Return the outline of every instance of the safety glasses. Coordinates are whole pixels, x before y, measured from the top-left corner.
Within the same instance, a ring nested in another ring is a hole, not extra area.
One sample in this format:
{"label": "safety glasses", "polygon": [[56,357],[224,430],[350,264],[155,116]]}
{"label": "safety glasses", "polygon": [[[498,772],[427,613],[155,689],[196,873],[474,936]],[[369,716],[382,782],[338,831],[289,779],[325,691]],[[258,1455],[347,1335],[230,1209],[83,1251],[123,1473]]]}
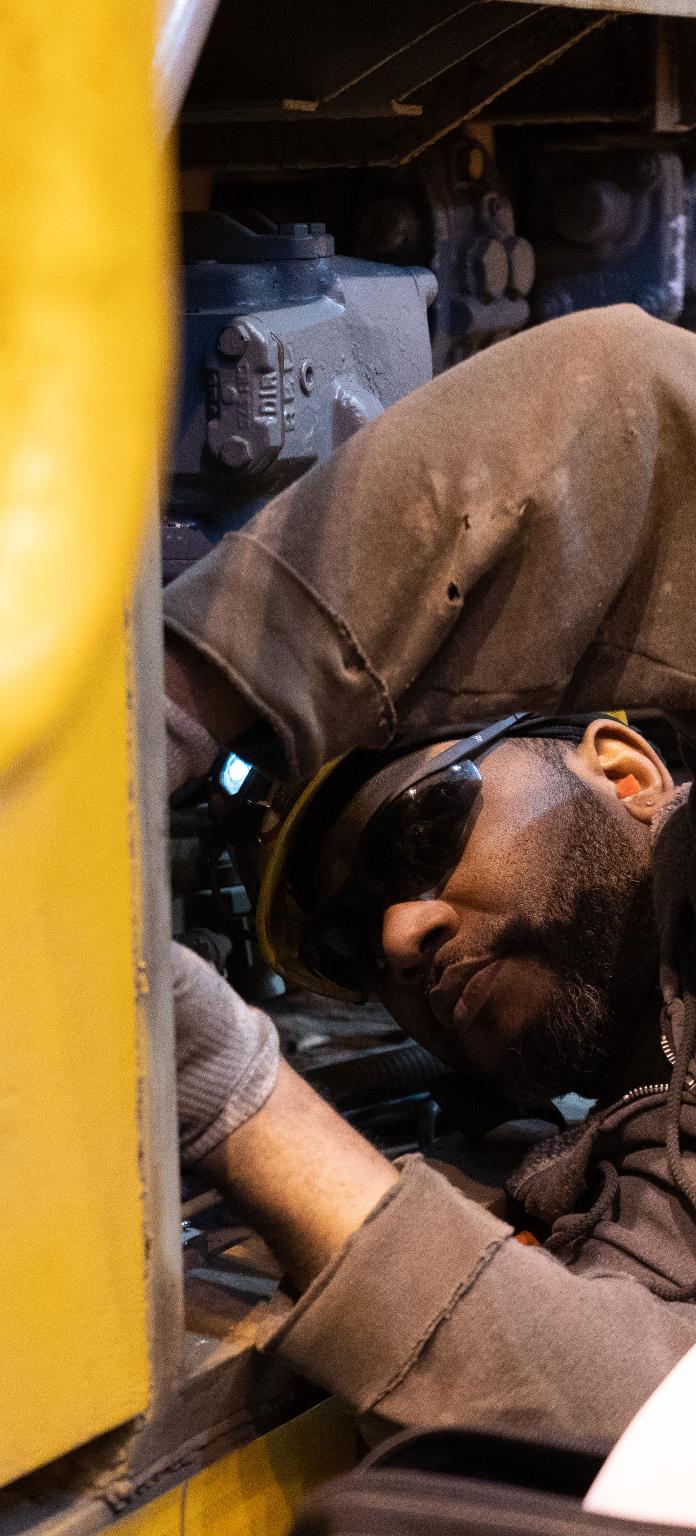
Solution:
{"label": "safety glasses", "polygon": [[392,904],[419,899],[442,888],[456,867],[471,830],[482,780],[474,759],[516,725],[521,716],[513,715],[433,754],[432,747],[395,759],[366,783],[342,813],[330,835],[329,847],[343,864],[350,861],[350,873],[343,886],[308,917],[300,946],[303,962],[313,974],[343,989],[369,993],[374,979],[384,913]]}

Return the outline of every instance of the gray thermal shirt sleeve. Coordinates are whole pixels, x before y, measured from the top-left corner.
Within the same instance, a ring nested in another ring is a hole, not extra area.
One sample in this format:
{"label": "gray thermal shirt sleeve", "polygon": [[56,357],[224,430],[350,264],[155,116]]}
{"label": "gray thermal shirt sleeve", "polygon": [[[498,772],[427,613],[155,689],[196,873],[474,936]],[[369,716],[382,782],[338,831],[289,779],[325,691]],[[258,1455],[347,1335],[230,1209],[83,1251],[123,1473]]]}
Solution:
{"label": "gray thermal shirt sleeve", "polygon": [[664,1302],[635,1280],[599,1268],[593,1275],[575,1276],[543,1248],[518,1244],[508,1225],[463,1195],[419,1158],[405,1159],[400,1180],[265,1342],[301,1373],[339,1397],[360,1414],[367,1437],[375,1440],[403,1426],[457,1426],[562,1438],[607,1449],[680,1357],[696,1342],[696,1306]]}
{"label": "gray thermal shirt sleeve", "polygon": [[659,705],[666,710],[692,711],[696,705],[696,627],[693,623],[693,575],[696,547],[696,336],[627,305],[570,315],[510,338],[450,370],[396,403],[331,456],[269,502],[241,532],[230,534],[164,592],[165,622],[212,661],[271,730],[285,757],[287,776],[301,778],[354,746],[384,747],[397,732],[498,716],[517,709],[551,712]]}
{"label": "gray thermal shirt sleeve", "polygon": [[274,1024],[261,1010],[248,1005],[208,963],[183,946],[172,942],[171,953],[175,1028],[180,1154],[184,1167],[195,1164],[262,1107],[274,1086],[278,1070],[279,1042]]}
{"label": "gray thermal shirt sleeve", "polygon": [[167,766],[168,783],[170,793],[188,780],[207,774],[217,755],[220,746],[203,725],[192,717],[181,705],[170,697],[166,697],[165,706]]}

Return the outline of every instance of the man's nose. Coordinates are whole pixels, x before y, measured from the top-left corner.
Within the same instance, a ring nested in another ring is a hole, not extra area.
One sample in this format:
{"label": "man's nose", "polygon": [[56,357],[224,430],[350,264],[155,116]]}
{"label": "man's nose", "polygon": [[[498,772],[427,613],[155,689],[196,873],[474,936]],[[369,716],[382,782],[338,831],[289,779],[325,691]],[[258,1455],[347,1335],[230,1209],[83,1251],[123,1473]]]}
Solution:
{"label": "man's nose", "polygon": [[456,912],[450,904],[439,900],[420,899],[412,902],[401,903],[388,907],[383,917],[382,947],[386,962],[395,979],[404,984],[417,984],[430,964],[438,948],[457,933],[459,924]]}

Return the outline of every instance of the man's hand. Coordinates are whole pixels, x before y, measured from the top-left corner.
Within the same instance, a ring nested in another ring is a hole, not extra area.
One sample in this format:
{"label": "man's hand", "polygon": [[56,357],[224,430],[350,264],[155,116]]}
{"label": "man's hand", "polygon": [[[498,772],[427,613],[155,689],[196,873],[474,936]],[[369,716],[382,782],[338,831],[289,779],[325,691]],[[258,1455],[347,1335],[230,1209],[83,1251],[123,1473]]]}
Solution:
{"label": "man's hand", "polygon": [[182,1160],[187,1167],[206,1171],[221,1190],[229,1191],[280,1258],[292,1282],[302,1290],[361,1224],[399,1177],[392,1167],[279,1058],[278,1037],[273,1023],[263,1012],[246,1004],[212,967],[181,945],[172,945],[180,1141]]}

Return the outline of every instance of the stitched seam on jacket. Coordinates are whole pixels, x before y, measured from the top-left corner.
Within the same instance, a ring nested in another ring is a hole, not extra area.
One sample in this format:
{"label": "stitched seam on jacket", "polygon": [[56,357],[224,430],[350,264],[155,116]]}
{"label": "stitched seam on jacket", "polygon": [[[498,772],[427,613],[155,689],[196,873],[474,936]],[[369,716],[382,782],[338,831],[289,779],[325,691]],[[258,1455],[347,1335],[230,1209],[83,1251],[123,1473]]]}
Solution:
{"label": "stitched seam on jacket", "polygon": [[393,733],[396,723],[396,711],[386,681],[373,665],[359,641],[342,616],[338,614],[300,573],[281,556],[266,546],[260,538],[245,534],[241,531],[236,536],[255,549],[259,549],[269,561],[277,566],[305,592],[326,619],[332,623],[377,691],[380,702],[380,716],[386,729]]}
{"label": "stitched seam on jacket", "polygon": [[[443,684],[432,685],[423,690],[422,698],[439,693],[454,697],[467,696],[500,698],[503,691],[500,687],[496,689],[482,687],[477,684],[474,688],[470,683],[461,687]],[[563,682],[559,682],[558,677],[527,687],[515,685],[505,696],[521,697],[529,695],[533,698],[538,697],[541,690],[551,690],[555,695],[562,691],[569,679],[569,673]]]}
{"label": "stitched seam on jacket", "polygon": [[406,1361],[371,1401],[359,1411],[364,1412],[376,1408],[393,1391],[402,1383],[422,1354],[425,1347],[443,1322],[448,1321],[455,1309],[493,1259],[504,1243],[510,1241],[510,1234],[502,1238],[495,1238],[481,1253],[472,1271],[455,1289],[447,1302],[434,1317],[411,1351]]}
{"label": "stitched seam on jacket", "polygon": [[[303,1315],[327,1289],[366,1228],[371,1225],[402,1190],[402,1182],[401,1177],[388,1188],[377,1204],[345,1242],[334,1256],[313,1280],[308,1288],[294,1305],[291,1313],[278,1328],[270,1340],[264,1343],[263,1349],[271,1348],[275,1350],[302,1319]],[[421,1161],[420,1156],[413,1161]]]}
{"label": "stitched seam on jacket", "polygon": [[[224,655],[194,628],[187,625],[178,614],[174,615],[164,612],[164,630],[169,630],[188,642],[216,666],[238,690],[251,707],[258,710],[260,706],[259,697],[247,680],[230,661],[228,657]],[[286,729],[277,717],[271,707],[264,704],[263,709],[272,720],[282,738],[286,734]]]}
{"label": "stitched seam on jacket", "polygon": [[170,629],[208,658],[238,690],[248,705],[265,719],[281,743],[290,778],[299,777],[297,758],[291,736],[286,724],[269,703],[258,694],[254,690],[227,658],[205,640],[194,630],[189,629],[177,616],[173,618],[165,615],[165,627]]}

